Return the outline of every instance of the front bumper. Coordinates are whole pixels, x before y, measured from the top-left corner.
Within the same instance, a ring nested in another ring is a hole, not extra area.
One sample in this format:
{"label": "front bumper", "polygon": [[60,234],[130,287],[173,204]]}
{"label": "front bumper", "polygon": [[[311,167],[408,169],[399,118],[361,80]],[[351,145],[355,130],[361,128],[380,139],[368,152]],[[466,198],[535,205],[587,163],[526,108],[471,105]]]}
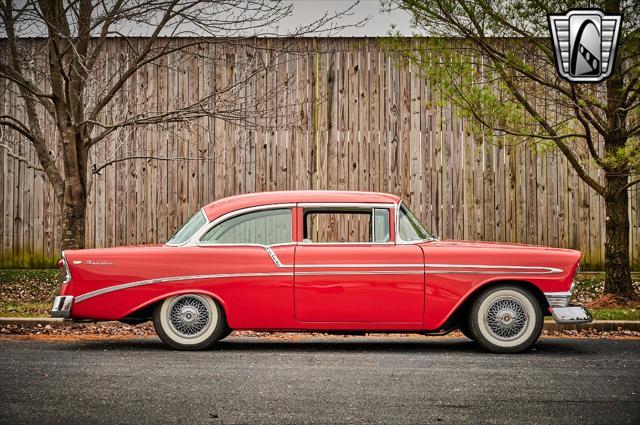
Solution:
{"label": "front bumper", "polygon": [[592,322],[592,317],[589,311],[583,307],[575,306],[551,308],[550,309],[553,318],[557,323],[562,324],[573,324],[588,323]]}
{"label": "front bumper", "polygon": [[590,323],[592,320],[592,316],[588,310],[579,306],[569,306],[569,303],[576,285],[575,279],[567,292],[548,292],[544,294],[549,305],[549,310],[551,313],[554,320],[560,324],[571,324]]}
{"label": "front bumper", "polygon": [[50,311],[50,315],[55,318],[70,318],[71,308],[73,303],[74,297],[72,296],[57,296],[54,301],[52,310]]}

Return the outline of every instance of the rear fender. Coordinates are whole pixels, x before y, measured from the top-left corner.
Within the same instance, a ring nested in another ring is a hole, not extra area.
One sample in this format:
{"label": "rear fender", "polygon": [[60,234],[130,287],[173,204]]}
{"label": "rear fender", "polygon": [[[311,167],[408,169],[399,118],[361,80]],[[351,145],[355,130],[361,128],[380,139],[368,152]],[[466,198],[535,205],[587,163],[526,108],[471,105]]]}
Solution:
{"label": "rear fender", "polygon": [[149,307],[168,298],[179,295],[188,294],[193,294],[208,295],[218,303],[221,307],[226,316],[227,314],[227,306],[225,302],[216,294],[212,292],[204,290],[198,289],[190,289],[187,288],[183,289],[165,293],[150,299],[127,311],[120,319],[134,315],[136,312]]}

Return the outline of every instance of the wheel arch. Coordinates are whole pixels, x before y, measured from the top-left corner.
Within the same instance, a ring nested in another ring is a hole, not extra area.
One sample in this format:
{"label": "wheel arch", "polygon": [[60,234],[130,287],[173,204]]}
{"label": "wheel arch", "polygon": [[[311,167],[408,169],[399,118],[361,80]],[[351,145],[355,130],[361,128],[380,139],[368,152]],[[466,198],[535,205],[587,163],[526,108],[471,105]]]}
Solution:
{"label": "wheel arch", "polygon": [[496,287],[509,285],[521,287],[526,289],[533,294],[540,304],[544,316],[550,315],[549,310],[549,305],[541,289],[534,284],[525,280],[509,279],[492,281],[477,287],[467,295],[465,299],[459,304],[446,322],[445,328],[454,328],[458,327],[460,323],[464,323],[470,309],[477,298],[483,293]]}
{"label": "wheel arch", "polygon": [[135,319],[146,318],[151,319],[154,310],[156,306],[168,298],[179,295],[188,294],[197,294],[210,296],[213,300],[217,302],[221,309],[228,323],[228,306],[220,296],[212,292],[200,289],[186,288],[161,294],[146,301],[131,309],[120,321],[126,321],[130,319]]}

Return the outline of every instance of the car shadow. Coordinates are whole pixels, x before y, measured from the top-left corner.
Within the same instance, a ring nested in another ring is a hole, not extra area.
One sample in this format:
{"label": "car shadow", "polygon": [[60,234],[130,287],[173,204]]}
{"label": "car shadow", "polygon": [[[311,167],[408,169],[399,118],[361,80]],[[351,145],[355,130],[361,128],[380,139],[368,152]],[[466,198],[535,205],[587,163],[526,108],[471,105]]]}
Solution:
{"label": "car shadow", "polygon": [[[403,353],[466,353],[489,354],[467,338],[433,337],[394,338],[390,337],[337,337],[333,336],[321,337],[239,337],[231,336],[206,349],[203,353],[226,352],[250,352],[257,353],[268,352],[307,353],[320,352],[343,353],[386,353],[390,352]],[[128,339],[82,340],[68,341],[64,344],[56,344],[56,349],[92,351],[109,350],[178,352],[163,344],[160,338]],[[567,338],[543,338],[536,343],[533,348],[519,355],[571,354],[572,355],[589,354],[596,351],[594,347],[572,343],[573,339]]]}

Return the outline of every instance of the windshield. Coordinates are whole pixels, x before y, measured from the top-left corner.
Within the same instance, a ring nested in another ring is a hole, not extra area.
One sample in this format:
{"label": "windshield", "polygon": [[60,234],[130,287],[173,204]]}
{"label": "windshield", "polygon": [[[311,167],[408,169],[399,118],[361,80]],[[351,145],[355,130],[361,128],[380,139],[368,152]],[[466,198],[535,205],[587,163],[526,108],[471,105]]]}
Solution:
{"label": "windshield", "polygon": [[400,205],[399,214],[399,238],[403,241],[407,242],[425,240],[433,239],[426,231],[410,210],[403,205]]}
{"label": "windshield", "polygon": [[195,233],[199,229],[207,222],[206,218],[202,210],[199,210],[168,240],[167,245],[180,245],[188,241]]}

